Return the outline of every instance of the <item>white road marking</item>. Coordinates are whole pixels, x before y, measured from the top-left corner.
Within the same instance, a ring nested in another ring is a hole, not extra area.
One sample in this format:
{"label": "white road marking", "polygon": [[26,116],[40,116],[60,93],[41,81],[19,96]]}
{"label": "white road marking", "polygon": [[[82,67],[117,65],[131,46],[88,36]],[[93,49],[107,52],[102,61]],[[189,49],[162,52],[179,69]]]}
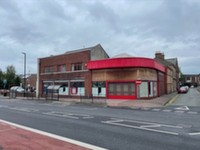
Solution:
{"label": "white road marking", "polygon": [[176,113],[184,113],[186,111],[173,111]]}
{"label": "white road marking", "polygon": [[160,111],[162,109],[152,109],[152,111]]}
{"label": "white road marking", "polygon": [[191,110],[187,107],[189,106],[184,106],[175,108],[177,110]]}
{"label": "white road marking", "polygon": [[91,116],[87,116],[89,117],[83,117],[83,119],[93,119],[95,117]]}
{"label": "white road marking", "polygon": [[192,136],[196,135],[200,135],[200,132],[195,132],[197,133],[190,133],[188,134]]}
{"label": "white road marking", "polygon": [[[77,117],[65,114],[62,114],[62,112],[43,112],[45,113],[41,113],[45,115],[55,116],[68,118],[73,119],[79,119],[79,117]],[[60,113],[60,114],[59,115],[59,113]]]}
{"label": "white road marking", "polygon": [[53,116],[63,117],[73,119],[81,119],[79,118],[86,119],[91,119],[95,117],[85,114],[78,114],[68,113],[60,112],[52,111],[50,112],[43,112],[42,114]]}
{"label": "white road marking", "polygon": [[164,112],[172,112],[172,110],[165,109],[165,110],[162,111]]}
{"label": "white road marking", "polygon": [[0,119],[0,122],[3,122],[12,126],[16,126],[15,127],[30,131],[35,133],[47,136],[51,138],[52,138],[66,142],[77,145],[83,147],[94,150],[107,150],[107,149],[96,146],[86,143],[85,143],[71,139],[57,135],[49,133],[35,129],[24,126],[10,122],[3,120]]}
{"label": "white road marking", "polygon": [[25,108],[13,107],[9,107],[9,109],[21,111],[26,112],[35,112],[40,110],[34,109]]}
{"label": "white road marking", "polygon": [[0,108],[7,108],[9,106],[5,105],[0,105]]}
{"label": "white road marking", "polygon": [[129,120],[125,120],[114,118],[110,118],[113,119],[106,122],[114,122],[112,123],[117,122],[125,122],[123,121],[129,122],[143,124],[152,125],[156,125],[154,124],[158,125],[171,128],[184,128],[181,126],[177,126],[165,124],[156,123],[148,122],[141,121]]}
{"label": "white road marking", "polygon": [[188,111],[190,112],[186,112],[189,114],[198,114],[198,112]]}
{"label": "white road marking", "polygon": [[124,120],[120,119],[111,118],[112,120],[105,121],[103,122],[111,123],[120,122],[124,122]]}
{"label": "white road marking", "polygon": [[157,124],[152,124],[154,125],[149,125],[139,126],[142,128],[152,128],[161,127],[161,125]]}
{"label": "white road marking", "polygon": [[134,126],[125,124],[117,123],[118,122],[113,123],[115,122],[111,122],[109,123],[101,121],[103,122],[101,123],[105,123],[119,126],[127,127],[137,129],[150,131],[162,133],[166,134],[175,135],[180,135],[178,133],[174,132],[170,132],[161,130],[151,129],[139,126],[138,128],[138,126]]}
{"label": "white road marking", "polygon": [[[163,124],[156,123],[146,122],[138,121],[126,120],[118,119],[114,120],[114,118],[110,118],[112,119],[107,121],[102,121],[102,123],[114,125],[126,127],[138,129],[150,131],[162,133],[167,134],[175,135],[179,135],[179,133],[162,130],[156,129],[150,129],[153,128],[157,128],[161,127],[174,128],[182,129],[183,128],[182,126],[178,126]],[[135,125],[130,125],[125,123],[127,122],[140,124],[142,124],[137,126]]]}

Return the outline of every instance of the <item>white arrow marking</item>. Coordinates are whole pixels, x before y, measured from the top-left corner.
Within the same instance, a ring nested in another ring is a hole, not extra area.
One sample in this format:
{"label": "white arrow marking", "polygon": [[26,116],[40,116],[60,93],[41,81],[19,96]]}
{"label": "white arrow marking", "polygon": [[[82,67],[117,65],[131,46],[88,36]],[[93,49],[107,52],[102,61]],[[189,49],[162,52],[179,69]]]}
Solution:
{"label": "white arrow marking", "polygon": [[178,110],[191,110],[186,106],[181,106],[183,107],[178,107],[174,109]]}

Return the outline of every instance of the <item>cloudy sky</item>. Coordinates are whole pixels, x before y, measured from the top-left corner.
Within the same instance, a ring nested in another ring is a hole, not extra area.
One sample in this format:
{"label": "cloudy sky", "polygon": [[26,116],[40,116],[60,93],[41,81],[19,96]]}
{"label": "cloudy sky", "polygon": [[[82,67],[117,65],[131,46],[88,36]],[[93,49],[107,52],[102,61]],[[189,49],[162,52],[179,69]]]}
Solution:
{"label": "cloudy sky", "polygon": [[182,72],[186,74],[195,74],[200,73],[200,0],[112,0],[0,0],[0,69],[4,71],[8,65],[14,65],[18,74],[23,74],[23,56],[22,52],[26,52],[27,56],[27,72],[32,73],[37,73],[37,58],[60,54],[70,50],[93,46],[100,43],[107,52],[110,57],[123,53],[127,53],[133,56],[137,56],[153,58],[156,51],[160,51],[164,53],[166,58],[177,58]]}

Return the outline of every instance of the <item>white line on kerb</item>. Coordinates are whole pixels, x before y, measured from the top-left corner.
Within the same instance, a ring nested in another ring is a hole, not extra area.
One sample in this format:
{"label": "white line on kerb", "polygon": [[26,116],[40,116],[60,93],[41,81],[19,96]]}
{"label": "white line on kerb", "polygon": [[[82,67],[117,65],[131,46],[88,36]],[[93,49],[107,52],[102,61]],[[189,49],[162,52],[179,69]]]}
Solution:
{"label": "white line on kerb", "polygon": [[71,139],[67,138],[57,135],[49,133],[35,129],[24,126],[10,122],[3,120],[0,119],[0,122],[2,122],[10,125],[13,126],[26,130],[39,134],[43,135],[56,139],[66,142],[73,144],[78,145],[82,147],[83,147],[94,150],[107,150],[107,149],[96,146],[86,143],[85,143]]}

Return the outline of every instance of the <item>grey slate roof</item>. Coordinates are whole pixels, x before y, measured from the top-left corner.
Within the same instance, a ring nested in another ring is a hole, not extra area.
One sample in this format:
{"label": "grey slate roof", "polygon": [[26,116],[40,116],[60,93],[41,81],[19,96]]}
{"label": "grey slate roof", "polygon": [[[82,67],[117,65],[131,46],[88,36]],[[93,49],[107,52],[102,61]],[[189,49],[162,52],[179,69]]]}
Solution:
{"label": "grey slate roof", "polygon": [[165,66],[167,67],[168,66],[172,66],[173,65],[176,69],[179,73],[180,72],[179,65],[178,67],[178,62],[177,58],[163,59],[165,60],[156,58],[155,59]]}

